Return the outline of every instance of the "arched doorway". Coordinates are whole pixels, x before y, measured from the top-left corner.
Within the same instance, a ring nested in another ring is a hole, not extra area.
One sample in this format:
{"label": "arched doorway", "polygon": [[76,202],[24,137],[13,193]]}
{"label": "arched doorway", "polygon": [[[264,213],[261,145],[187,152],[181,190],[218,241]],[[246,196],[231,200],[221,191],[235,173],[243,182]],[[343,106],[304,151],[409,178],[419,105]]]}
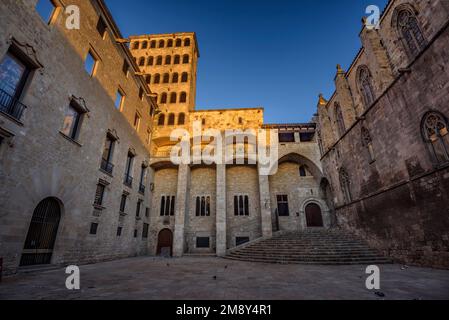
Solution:
{"label": "arched doorway", "polygon": [[158,236],[157,255],[172,256],[173,242],[173,234],[171,230],[169,229],[164,229],[160,231]]}
{"label": "arched doorway", "polygon": [[61,207],[59,202],[54,198],[47,198],[40,202],[34,211],[27,235],[21,259],[20,265],[23,266],[45,264],[51,263],[51,259],[55,242],[61,216]]}
{"label": "arched doorway", "polygon": [[320,206],[314,203],[311,203],[306,206],[305,210],[307,225],[307,227],[323,227],[323,221],[322,214]]}

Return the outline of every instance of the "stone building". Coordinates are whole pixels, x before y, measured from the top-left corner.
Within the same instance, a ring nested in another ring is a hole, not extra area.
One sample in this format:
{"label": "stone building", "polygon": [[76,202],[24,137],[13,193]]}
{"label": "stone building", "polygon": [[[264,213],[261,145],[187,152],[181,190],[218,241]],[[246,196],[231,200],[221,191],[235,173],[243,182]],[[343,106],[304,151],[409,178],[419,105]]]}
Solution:
{"label": "stone building", "polygon": [[[5,273],[17,272],[18,268],[44,264],[78,264],[139,255],[202,253],[224,255],[228,248],[263,237],[270,237],[276,230],[301,230],[310,227],[330,227],[332,220],[320,183],[322,174],[314,123],[302,124],[263,124],[263,108],[243,108],[228,110],[197,110],[195,106],[197,60],[200,56],[195,33],[138,36],[124,39],[102,0],[74,0],[69,3],[57,0],[22,1],[4,0],[0,5],[0,109],[0,254]],[[246,159],[242,164],[172,164],[169,155],[175,143],[169,140],[172,130],[183,128],[194,135],[196,122],[206,129],[217,129],[221,134],[230,129],[279,131],[279,168],[273,176],[261,175],[261,166]],[[76,7],[81,12],[79,28],[67,28],[67,19],[76,13]]]}
{"label": "stone building", "polygon": [[329,186],[333,194],[330,200],[334,203],[335,211],[339,226],[364,237],[373,246],[399,261],[415,264],[442,267],[449,267],[449,136],[448,131],[449,103],[449,2],[442,0],[423,1],[413,0],[398,0],[389,2],[382,15],[379,29],[363,28],[360,35],[363,46],[346,72],[338,65],[335,80],[335,93],[327,100],[321,95],[318,104],[318,136],[322,153],[321,160],[325,177],[321,183]]}

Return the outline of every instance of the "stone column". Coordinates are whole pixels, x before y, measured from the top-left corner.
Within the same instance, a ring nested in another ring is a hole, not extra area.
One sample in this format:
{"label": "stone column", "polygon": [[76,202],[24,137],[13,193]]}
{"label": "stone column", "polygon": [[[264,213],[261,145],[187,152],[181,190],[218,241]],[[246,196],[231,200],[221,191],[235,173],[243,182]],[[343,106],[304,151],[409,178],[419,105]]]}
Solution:
{"label": "stone column", "polygon": [[185,238],[184,234],[185,224],[186,215],[188,211],[189,185],[190,175],[190,169],[189,165],[181,164],[178,169],[177,193],[176,197],[175,210],[175,225],[174,229],[173,250],[173,256],[178,257],[182,256],[184,252],[185,242]]}
{"label": "stone column", "polygon": [[226,233],[226,164],[218,164],[216,170],[216,252],[217,256],[222,256],[226,255],[227,246],[226,243],[227,236]]}
{"label": "stone column", "polygon": [[260,175],[259,171],[259,182],[260,204],[260,212],[261,216],[262,236],[265,237],[271,237],[273,232],[272,227],[271,204],[269,185],[269,177],[266,175]]}

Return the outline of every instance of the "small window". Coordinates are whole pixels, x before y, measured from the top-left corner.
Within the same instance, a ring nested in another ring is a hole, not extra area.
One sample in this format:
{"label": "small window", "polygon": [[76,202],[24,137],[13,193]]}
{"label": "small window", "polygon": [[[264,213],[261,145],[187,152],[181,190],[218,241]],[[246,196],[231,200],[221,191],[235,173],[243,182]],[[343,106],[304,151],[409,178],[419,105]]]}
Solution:
{"label": "small window", "polygon": [[148,238],[149,226],[149,224],[145,223],[143,225],[142,236],[143,240],[144,239]]}
{"label": "small window", "polygon": [[151,56],[149,57],[148,57],[147,61],[147,65],[149,66],[153,66],[154,62],[154,58],[155,57]]}
{"label": "small window", "polygon": [[300,142],[309,142],[313,141],[315,133],[311,132],[303,132],[301,133],[300,134]]}
{"label": "small window", "polygon": [[179,55],[175,55],[174,58],[174,62],[175,66],[176,64],[180,64],[180,56]]}
{"label": "small window", "polygon": [[170,113],[168,117],[168,121],[167,125],[172,126],[175,124],[175,115],[172,113]]}
{"label": "small window", "polygon": [[167,92],[166,94],[165,92],[161,94],[160,101],[161,104],[166,104],[167,102]]}
{"label": "small window", "polygon": [[138,230],[136,229],[134,229],[134,238],[137,238],[138,234]]}
{"label": "small window", "polygon": [[138,131],[140,126],[141,118],[139,114],[137,113],[135,114],[134,123],[134,127],[136,131]]}
{"label": "small window", "polygon": [[117,230],[117,235],[116,233],[117,237],[120,237],[122,233],[122,227],[118,227]]}
{"label": "small window", "polygon": [[237,216],[249,216],[249,197],[246,195],[235,195],[234,198],[234,215]]}
{"label": "small window", "polygon": [[123,65],[122,70],[125,75],[128,76],[129,72],[130,65],[129,64],[125,58]]}
{"label": "small window", "polygon": [[161,48],[164,48],[165,46],[165,41],[164,40],[160,40],[159,42],[159,46],[157,47]]}
{"label": "small window", "polygon": [[185,123],[185,115],[184,113],[180,113],[178,116],[178,125],[184,125]]}
{"label": "small window", "polygon": [[156,84],[159,84],[160,82],[160,74],[155,74],[154,78],[154,82],[152,83]]}
{"label": "small window", "polygon": [[116,96],[115,105],[116,109],[121,110],[123,109],[124,101],[125,97],[124,93],[120,90],[118,90]]}
{"label": "small window", "polygon": [[186,103],[187,99],[187,95],[186,92],[181,92],[180,97],[180,101],[178,102],[182,103]]}
{"label": "small window", "polygon": [[37,4],[36,5],[36,10],[42,18],[46,23],[50,23],[51,22],[53,17],[56,10],[56,6],[53,2],[52,0],[38,0]]}
{"label": "small window", "polygon": [[206,119],[204,118],[202,118],[202,124],[203,126],[206,125]]}
{"label": "small window", "polygon": [[142,206],[143,201],[140,199],[139,199],[136,206],[136,217],[140,217],[141,206]]}
{"label": "small window", "polygon": [[153,39],[150,43],[150,48],[156,48],[156,41],[154,40]]}
{"label": "small window", "polygon": [[289,216],[289,212],[288,197],[287,195],[278,195],[277,197],[277,201],[278,215],[281,216]]}
{"label": "small window", "polygon": [[166,56],[165,59],[165,65],[170,65],[171,63],[171,56]]}
{"label": "small window", "polygon": [[143,57],[142,56],[139,60],[138,65],[142,67],[143,66],[145,66],[145,58]]}
{"label": "small window", "polygon": [[202,217],[211,215],[211,209],[210,211],[211,205],[211,200],[210,196],[199,196],[197,197],[196,198],[196,202],[195,213],[197,217],[201,216]]}
{"label": "small window", "polygon": [[172,83],[178,83],[179,81],[179,75],[178,73],[174,73],[172,77]]}
{"label": "small window", "polygon": [[148,42],[147,41],[143,41],[142,44],[142,49],[147,49],[148,47]]}
{"label": "small window", "polygon": [[144,97],[144,91],[142,87],[140,87],[139,90],[139,97],[142,101]]}
{"label": "small window", "polygon": [[135,41],[133,44],[133,48],[134,50],[138,50],[140,46],[140,45],[139,41]]}
{"label": "small window", "polygon": [[99,223],[91,223],[90,228],[90,233],[91,235],[95,235],[97,234],[98,224]]}
{"label": "small window", "polygon": [[180,39],[176,39],[176,47],[181,47],[182,43],[182,40]]}
{"label": "small window", "polygon": [[164,114],[160,114],[158,118],[158,126],[164,126],[165,124],[165,116]]}
{"label": "small window", "polygon": [[146,82],[148,85],[151,84],[151,75],[147,75],[145,79],[146,79]]}
{"label": "small window", "polygon": [[169,78],[170,78],[168,73],[165,73],[163,76],[163,83],[165,84],[169,83]]}
{"label": "small window", "polygon": [[210,238],[208,237],[197,237],[196,240],[196,248],[209,248],[210,246]]}
{"label": "small window", "polygon": [[239,125],[242,125],[243,123],[243,118],[241,117],[239,117],[238,120]]}
{"label": "small window", "polygon": [[171,39],[170,38],[167,42],[167,48],[169,48],[173,47],[173,40]]}
{"label": "small window", "polygon": [[123,193],[121,197],[120,208],[120,212],[124,213],[126,208],[127,196],[128,195],[124,193],[124,195]]}
{"label": "small window", "polygon": [[145,217],[149,217],[150,215],[150,208],[148,207],[146,207],[145,212]]}
{"label": "small window", "polygon": [[97,186],[96,192],[95,194],[94,205],[98,206],[102,206],[103,205],[103,201],[105,189],[105,185],[101,183],[100,182]]}
{"label": "small window", "polygon": [[70,103],[67,107],[63,125],[61,132],[66,136],[74,140],[78,138],[81,125],[82,116],[84,112],[79,109],[74,103]]}
{"label": "small window", "polygon": [[102,17],[99,17],[99,19],[97,23],[97,30],[101,37],[102,38],[104,39],[106,34],[107,27],[105,22],[104,21]]}
{"label": "small window", "polygon": [[156,59],[156,65],[162,65],[162,60],[163,60],[162,56],[158,56]]}
{"label": "small window", "polygon": [[170,96],[170,103],[176,103],[177,101],[177,94],[174,92],[172,92]]}
{"label": "small window", "polygon": [[248,237],[236,237],[236,246],[238,246],[249,242],[250,240],[250,238]]}
{"label": "small window", "polygon": [[186,47],[190,46],[190,38],[186,38],[184,41],[184,46]]}
{"label": "small window", "polygon": [[185,72],[183,74],[182,72],[181,82],[185,83],[188,82],[188,74],[189,73]]}
{"label": "small window", "polygon": [[97,68],[98,60],[92,52],[92,51],[89,50],[85,60],[85,69],[88,74],[92,76],[96,75],[95,74],[96,68]]}
{"label": "small window", "polygon": [[184,55],[183,58],[183,64],[188,64],[189,62],[189,55]]}

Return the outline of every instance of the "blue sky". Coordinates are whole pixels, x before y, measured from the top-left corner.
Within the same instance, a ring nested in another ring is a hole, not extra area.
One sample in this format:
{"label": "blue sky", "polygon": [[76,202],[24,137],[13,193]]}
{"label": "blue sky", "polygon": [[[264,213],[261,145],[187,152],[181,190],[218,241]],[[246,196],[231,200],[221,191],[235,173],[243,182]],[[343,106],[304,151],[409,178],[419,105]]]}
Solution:
{"label": "blue sky", "polygon": [[361,30],[361,20],[368,5],[377,4],[382,11],[388,0],[299,0],[293,1],[239,0],[105,0],[124,36],[156,33],[197,32],[201,57],[199,58],[196,109],[254,107],[261,106],[265,107],[265,123],[309,122],[316,111],[317,96],[321,91],[327,98],[333,93],[336,64],[340,63],[345,69],[349,66],[361,45],[358,35]]}

